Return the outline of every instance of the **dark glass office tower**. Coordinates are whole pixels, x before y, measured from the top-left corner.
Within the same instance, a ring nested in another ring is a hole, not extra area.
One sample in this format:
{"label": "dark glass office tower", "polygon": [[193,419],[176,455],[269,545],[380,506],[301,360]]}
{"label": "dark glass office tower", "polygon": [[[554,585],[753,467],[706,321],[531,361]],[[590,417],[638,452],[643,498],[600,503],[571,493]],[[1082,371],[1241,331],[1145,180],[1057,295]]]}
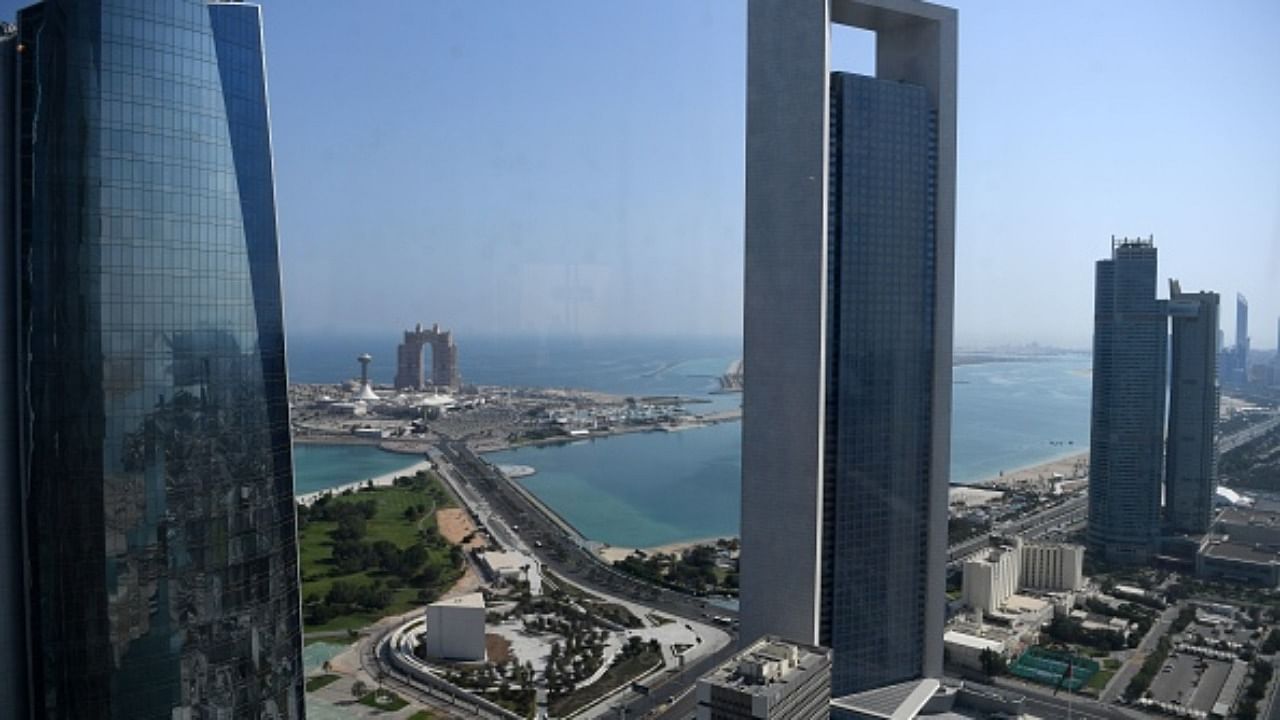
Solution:
{"label": "dark glass office tower", "polygon": [[18,272],[20,476],[29,574],[26,578],[31,715],[43,718],[300,718],[303,714],[298,574],[271,155],[258,7],[187,0],[46,0],[19,12],[16,52],[16,235]]}
{"label": "dark glass office tower", "polygon": [[1199,534],[1208,531],[1211,516],[1213,495],[1216,488],[1216,433],[1219,407],[1216,342],[1218,323],[1219,296],[1213,292],[1183,293],[1178,281],[1171,281],[1168,308],[1172,323],[1172,346],[1169,391],[1169,411],[1166,447],[1165,524],[1170,532]]}
{"label": "dark glass office tower", "polygon": [[929,582],[929,535],[947,528],[931,526],[931,420],[934,377],[935,222],[936,120],[923,86],[836,72],[831,78],[826,411],[820,644],[833,649],[833,687],[837,696],[919,677],[927,640],[925,622]]}
{"label": "dark glass office tower", "polygon": [[1152,239],[1112,239],[1112,258],[1099,261],[1096,270],[1088,540],[1090,550],[1099,558],[1117,564],[1143,563],[1149,559],[1159,535],[1160,488],[1163,477],[1167,335],[1166,303],[1156,298],[1157,252]]}

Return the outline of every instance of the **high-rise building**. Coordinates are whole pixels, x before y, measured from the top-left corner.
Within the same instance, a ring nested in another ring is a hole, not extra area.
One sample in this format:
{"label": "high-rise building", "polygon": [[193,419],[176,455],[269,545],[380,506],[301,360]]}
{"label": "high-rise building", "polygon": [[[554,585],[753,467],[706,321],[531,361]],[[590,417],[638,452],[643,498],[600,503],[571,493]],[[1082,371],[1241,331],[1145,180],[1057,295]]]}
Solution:
{"label": "high-rise building", "polygon": [[[741,592],[743,642],[768,634],[833,649],[832,694],[843,695],[941,673],[951,393],[957,24],[954,9],[906,0],[753,0],[748,3],[747,161],[744,355],[752,377],[744,397]],[[872,30],[877,37],[875,78],[828,71],[831,23]]]}
{"label": "high-rise building", "polygon": [[1184,293],[1176,280],[1170,282],[1169,314],[1172,322],[1172,345],[1169,390],[1169,409],[1166,448],[1165,483],[1165,525],[1170,532],[1199,534],[1209,530],[1214,492],[1216,487],[1216,436],[1219,402],[1215,348],[1218,323],[1219,296],[1214,292]]}
{"label": "high-rise building", "polygon": [[[2,368],[21,391],[5,400],[0,459],[8,463],[0,496],[5,548],[0,554],[0,611],[4,611],[1,667],[6,672],[19,651],[29,672],[16,697],[0,696],[8,717],[144,719],[303,716],[300,606],[273,179],[259,8],[253,4],[176,0],[141,4],[122,0],[45,0],[19,11],[16,35],[0,42],[0,96],[3,162],[0,236],[4,249],[1,287],[18,307],[0,325],[18,366]],[[14,577],[26,593],[20,613],[9,613]],[[13,528],[19,528],[23,551],[13,551]]]}
{"label": "high-rise building", "polygon": [[1248,332],[1248,300],[1242,293],[1237,293],[1236,306],[1236,343],[1235,347],[1236,353],[1235,357],[1238,380],[1242,383],[1246,383],[1248,379],[1249,356],[1250,350],[1250,340]]}
{"label": "high-rise building", "polygon": [[1163,478],[1167,335],[1166,303],[1156,298],[1157,251],[1152,239],[1112,238],[1112,258],[1098,261],[1096,271],[1090,459],[1088,545],[1091,552],[1110,563],[1129,564],[1145,562],[1150,556],[1159,537],[1160,489]]}

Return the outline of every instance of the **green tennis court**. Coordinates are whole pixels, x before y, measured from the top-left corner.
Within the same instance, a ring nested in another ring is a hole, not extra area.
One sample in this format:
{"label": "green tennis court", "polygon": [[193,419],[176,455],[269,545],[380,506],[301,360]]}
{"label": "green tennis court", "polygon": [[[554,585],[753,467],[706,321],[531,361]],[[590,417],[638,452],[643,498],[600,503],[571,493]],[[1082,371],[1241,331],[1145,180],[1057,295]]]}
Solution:
{"label": "green tennis court", "polygon": [[[1078,691],[1100,668],[1099,664],[1091,659],[1063,652],[1048,650],[1038,647],[1032,647],[1022,654],[1010,668],[1011,673],[1021,678],[1056,687],[1061,683],[1062,687],[1072,691]],[[1072,668],[1070,679],[1063,677],[1069,662]]]}

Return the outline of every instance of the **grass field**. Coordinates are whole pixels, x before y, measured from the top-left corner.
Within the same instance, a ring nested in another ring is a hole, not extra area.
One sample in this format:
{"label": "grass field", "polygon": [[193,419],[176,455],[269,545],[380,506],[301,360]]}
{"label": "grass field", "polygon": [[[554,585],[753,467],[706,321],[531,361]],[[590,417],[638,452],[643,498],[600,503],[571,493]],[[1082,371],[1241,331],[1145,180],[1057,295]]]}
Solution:
{"label": "grass field", "polygon": [[[387,540],[402,550],[420,542],[427,550],[428,559],[424,566],[436,570],[436,578],[427,586],[398,586],[399,579],[378,569],[339,575],[332,560],[333,541],[330,535],[338,525],[332,521],[309,520],[299,535],[299,547],[304,605],[322,600],[335,582],[342,581],[357,585],[368,585],[380,580],[394,587],[391,605],[375,612],[355,612],[335,617],[322,624],[305,626],[307,631],[314,632],[362,628],[385,616],[402,613],[431,601],[456,581],[463,571],[453,564],[448,544],[433,545],[425,542],[426,535],[436,530],[435,509],[456,506],[457,502],[434,474],[427,474],[419,487],[391,487],[375,488],[333,498],[332,503],[357,503],[372,500],[377,503],[376,515],[368,520],[364,543]],[[427,513],[419,519],[406,519],[406,509],[426,505]]]}
{"label": "grass field", "polygon": [[305,682],[305,688],[306,692],[312,692],[320,689],[338,680],[340,676],[333,674],[323,674],[307,678]]}
{"label": "grass field", "polygon": [[593,700],[626,683],[662,664],[662,654],[646,650],[638,655],[624,659],[612,665],[598,681],[589,686],[582,688],[550,702],[548,709],[553,716],[562,717],[586,705]]}

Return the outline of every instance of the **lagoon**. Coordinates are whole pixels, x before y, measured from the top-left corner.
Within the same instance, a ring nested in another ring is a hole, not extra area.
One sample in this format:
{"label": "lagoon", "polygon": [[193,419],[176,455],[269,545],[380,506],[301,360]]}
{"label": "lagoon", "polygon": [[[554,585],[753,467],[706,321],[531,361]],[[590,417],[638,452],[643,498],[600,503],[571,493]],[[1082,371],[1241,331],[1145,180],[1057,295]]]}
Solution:
{"label": "lagoon", "polygon": [[295,443],[293,449],[295,485],[295,495],[302,495],[374,477],[406,468],[422,460],[422,456],[387,452],[370,445],[322,445]]}

